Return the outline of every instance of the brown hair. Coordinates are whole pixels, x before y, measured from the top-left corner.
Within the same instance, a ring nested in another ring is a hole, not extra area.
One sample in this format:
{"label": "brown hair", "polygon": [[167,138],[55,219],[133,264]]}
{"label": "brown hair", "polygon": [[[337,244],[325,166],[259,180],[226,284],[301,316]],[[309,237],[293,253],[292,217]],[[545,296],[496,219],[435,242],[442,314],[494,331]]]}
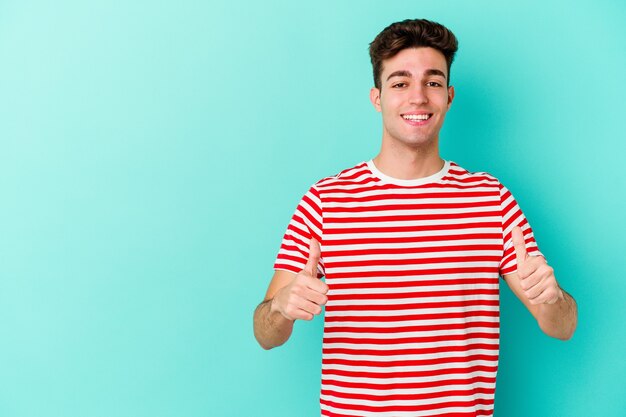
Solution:
{"label": "brown hair", "polygon": [[458,47],[457,39],[451,31],[442,25],[425,19],[409,19],[394,23],[385,28],[369,45],[369,50],[373,71],[375,88],[381,89],[381,75],[383,67],[383,61],[394,56],[402,50],[407,48],[426,47],[431,47],[441,52],[446,58],[448,74],[447,81],[449,86],[451,65]]}

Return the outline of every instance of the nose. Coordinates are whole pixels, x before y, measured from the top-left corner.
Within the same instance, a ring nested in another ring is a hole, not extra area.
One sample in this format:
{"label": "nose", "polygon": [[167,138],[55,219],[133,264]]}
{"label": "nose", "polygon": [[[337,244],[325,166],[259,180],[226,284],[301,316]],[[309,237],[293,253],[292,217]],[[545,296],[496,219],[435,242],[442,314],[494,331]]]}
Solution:
{"label": "nose", "polygon": [[426,94],[425,86],[418,84],[414,84],[411,89],[409,93],[409,102],[412,104],[424,104],[428,102],[428,98]]}

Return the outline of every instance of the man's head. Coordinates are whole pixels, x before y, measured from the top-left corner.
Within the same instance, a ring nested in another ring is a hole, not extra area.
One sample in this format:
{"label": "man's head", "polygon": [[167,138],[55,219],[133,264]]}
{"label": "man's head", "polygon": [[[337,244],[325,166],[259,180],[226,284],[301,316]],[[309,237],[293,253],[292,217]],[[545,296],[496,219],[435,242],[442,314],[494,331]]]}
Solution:
{"label": "man's head", "polygon": [[451,65],[458,47],[457,39],[451,31],[442,25],[425,19],[409,19],[394,23],[385,28],[370,44],[369,50],[373,71],[375,88],[381,89],[381,76],[385,60],[391,58],[404,49],[423,47],[431,47],[442,53],[447,63],[447,83],[449,87]]}
{"label": "man's head", "polygon": [[379,34],[370,46],[376,87],[370,89],[370,99],[376,110],[382,113],[383,125],[383,148],[395,147],[428,149],[433,152],[438,150],[439,133],[454,97],[454,89],[449,83],[449,72],[454,53],[457,48],[457,41],[452,33],[441,25],[424,20],[408,20],[390,25]]}

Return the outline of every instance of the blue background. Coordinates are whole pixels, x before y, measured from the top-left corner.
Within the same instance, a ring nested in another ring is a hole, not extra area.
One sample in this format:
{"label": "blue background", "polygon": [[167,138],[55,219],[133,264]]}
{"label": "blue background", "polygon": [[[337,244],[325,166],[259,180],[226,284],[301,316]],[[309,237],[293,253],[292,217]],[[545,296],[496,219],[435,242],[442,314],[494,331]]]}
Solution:
{"label": "blue background", "polygon": [[283,232],[300,196],[318,179],[375,156],[380,146],[381,120],[367,99],[372,82],[367,46],[377,33],[392,22],[418,16],[450,26],[461,42],[451,74],[457,95],[441,135],[442,155],[471,170],[491,172],[512,190],[535,230],[540,245],[562,284],[579,302],[579,327],[573,339],[565,343],[544,336],[522,304],[503,285],[501,358],[496,399],[496,416],[626,416],[625,244],[624,101],[626,6],[620,1],[334,1],[91,1],[0,1],[0,416],[314,416],[318,411],[322,322],[297,323],[291,341],[268,353],[255,344],[251,314],[265,292]]}

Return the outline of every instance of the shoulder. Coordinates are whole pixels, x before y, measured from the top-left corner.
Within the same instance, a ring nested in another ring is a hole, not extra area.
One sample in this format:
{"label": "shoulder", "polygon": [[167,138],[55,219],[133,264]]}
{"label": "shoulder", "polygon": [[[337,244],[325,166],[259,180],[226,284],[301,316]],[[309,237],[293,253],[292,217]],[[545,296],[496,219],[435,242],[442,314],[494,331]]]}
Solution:
{"label": "shoulder", "polygon": [[371,172],[368,168],[367,162],[362,162],[350,168],[345,169],[334,175],[322,178],[313,185],[311,189],[322,193],[327,190],[358,185],[362,185],[373,180]]}
{"label": "shoulder", "polygon": [[451,161],[449,170],[442,180],[452,184],[456,183],[461,186],[470,187],[490,187],[501,188],[502,185],[498,179],[490,173],[481,171],[476,172],[472,172]]}

